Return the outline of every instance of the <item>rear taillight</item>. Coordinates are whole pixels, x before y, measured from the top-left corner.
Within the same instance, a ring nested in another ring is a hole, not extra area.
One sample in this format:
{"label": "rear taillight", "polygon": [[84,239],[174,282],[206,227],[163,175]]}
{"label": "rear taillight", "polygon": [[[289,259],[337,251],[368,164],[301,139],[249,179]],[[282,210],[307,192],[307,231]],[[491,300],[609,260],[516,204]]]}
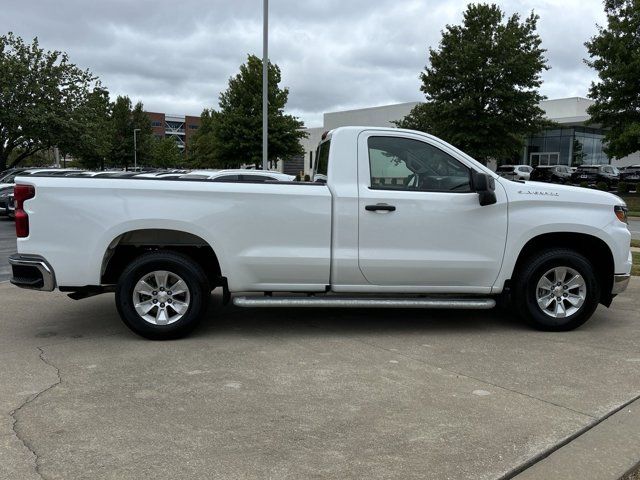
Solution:
{"label": "rear taillight", "polygon": [[15,218],[16,232],[17,238],[24,238],[29,236],[29,218],[23,207],[25,201],[35,197],[35,187],[31,185],[16,184],[14,188]]}

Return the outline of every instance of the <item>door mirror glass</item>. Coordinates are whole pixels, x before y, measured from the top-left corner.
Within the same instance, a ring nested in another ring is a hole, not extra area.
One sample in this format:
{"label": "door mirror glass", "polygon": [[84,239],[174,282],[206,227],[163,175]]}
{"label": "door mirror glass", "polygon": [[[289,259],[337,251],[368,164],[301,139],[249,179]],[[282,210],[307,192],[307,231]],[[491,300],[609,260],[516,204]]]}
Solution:
{"label": "door mirror glass", "polygon": [[472,175],[473,184],[474,190],[478,193],[480,206],[484,206],[494,204],[498,201],[495,194],[495,182],[494,178],[487,174],[474,171]]}

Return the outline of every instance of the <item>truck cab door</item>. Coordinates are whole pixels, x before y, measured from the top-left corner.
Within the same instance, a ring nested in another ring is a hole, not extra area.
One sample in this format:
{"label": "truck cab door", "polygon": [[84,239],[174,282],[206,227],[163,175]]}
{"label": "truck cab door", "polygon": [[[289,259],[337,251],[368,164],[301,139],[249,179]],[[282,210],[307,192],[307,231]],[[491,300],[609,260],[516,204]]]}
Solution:
{"label": "truck cab door", "polygon": [[363,275],[370,284],[397,291],[399,287],[405,287],[407,291],[489,293],[501,268],[507,233],[507,200],[503,189],[497,184],[497,201],[494,205],[480,206],[477,192],[472,191],[471,180],[472,163],[446,144],[429,137],[411,133],[369,130],[361,133],[358,139],[358,205],[359,217],[358,264]]}

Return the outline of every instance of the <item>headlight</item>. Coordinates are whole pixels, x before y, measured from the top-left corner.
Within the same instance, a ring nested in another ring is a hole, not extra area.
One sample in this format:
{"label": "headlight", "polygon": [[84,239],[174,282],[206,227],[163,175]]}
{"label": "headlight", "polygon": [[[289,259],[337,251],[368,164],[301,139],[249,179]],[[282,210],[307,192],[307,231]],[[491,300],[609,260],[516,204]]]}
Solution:
{"label": "headlight", "polygon": [[628,207],[619,205],[614,207],[614,212],[617,218],[622,222],[626,224],[628,224],[628,217],[627,219]]}

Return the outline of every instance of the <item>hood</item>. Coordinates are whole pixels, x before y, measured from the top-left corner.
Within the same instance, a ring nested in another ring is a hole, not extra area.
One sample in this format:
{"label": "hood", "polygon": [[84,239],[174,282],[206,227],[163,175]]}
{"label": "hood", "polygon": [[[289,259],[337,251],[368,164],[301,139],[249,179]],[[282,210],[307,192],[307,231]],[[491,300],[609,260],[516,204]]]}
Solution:
{"label": "hood", "polygon": [[515,182],[500,178],[498,181],[503,185],[510,200],[521,199],[542,199],[550,201],[587,203],[616,206],[617,205],[626,205],[624,201],[616,195],[598,190],[573,186],[546,183],[542,182],[528,181]]}

